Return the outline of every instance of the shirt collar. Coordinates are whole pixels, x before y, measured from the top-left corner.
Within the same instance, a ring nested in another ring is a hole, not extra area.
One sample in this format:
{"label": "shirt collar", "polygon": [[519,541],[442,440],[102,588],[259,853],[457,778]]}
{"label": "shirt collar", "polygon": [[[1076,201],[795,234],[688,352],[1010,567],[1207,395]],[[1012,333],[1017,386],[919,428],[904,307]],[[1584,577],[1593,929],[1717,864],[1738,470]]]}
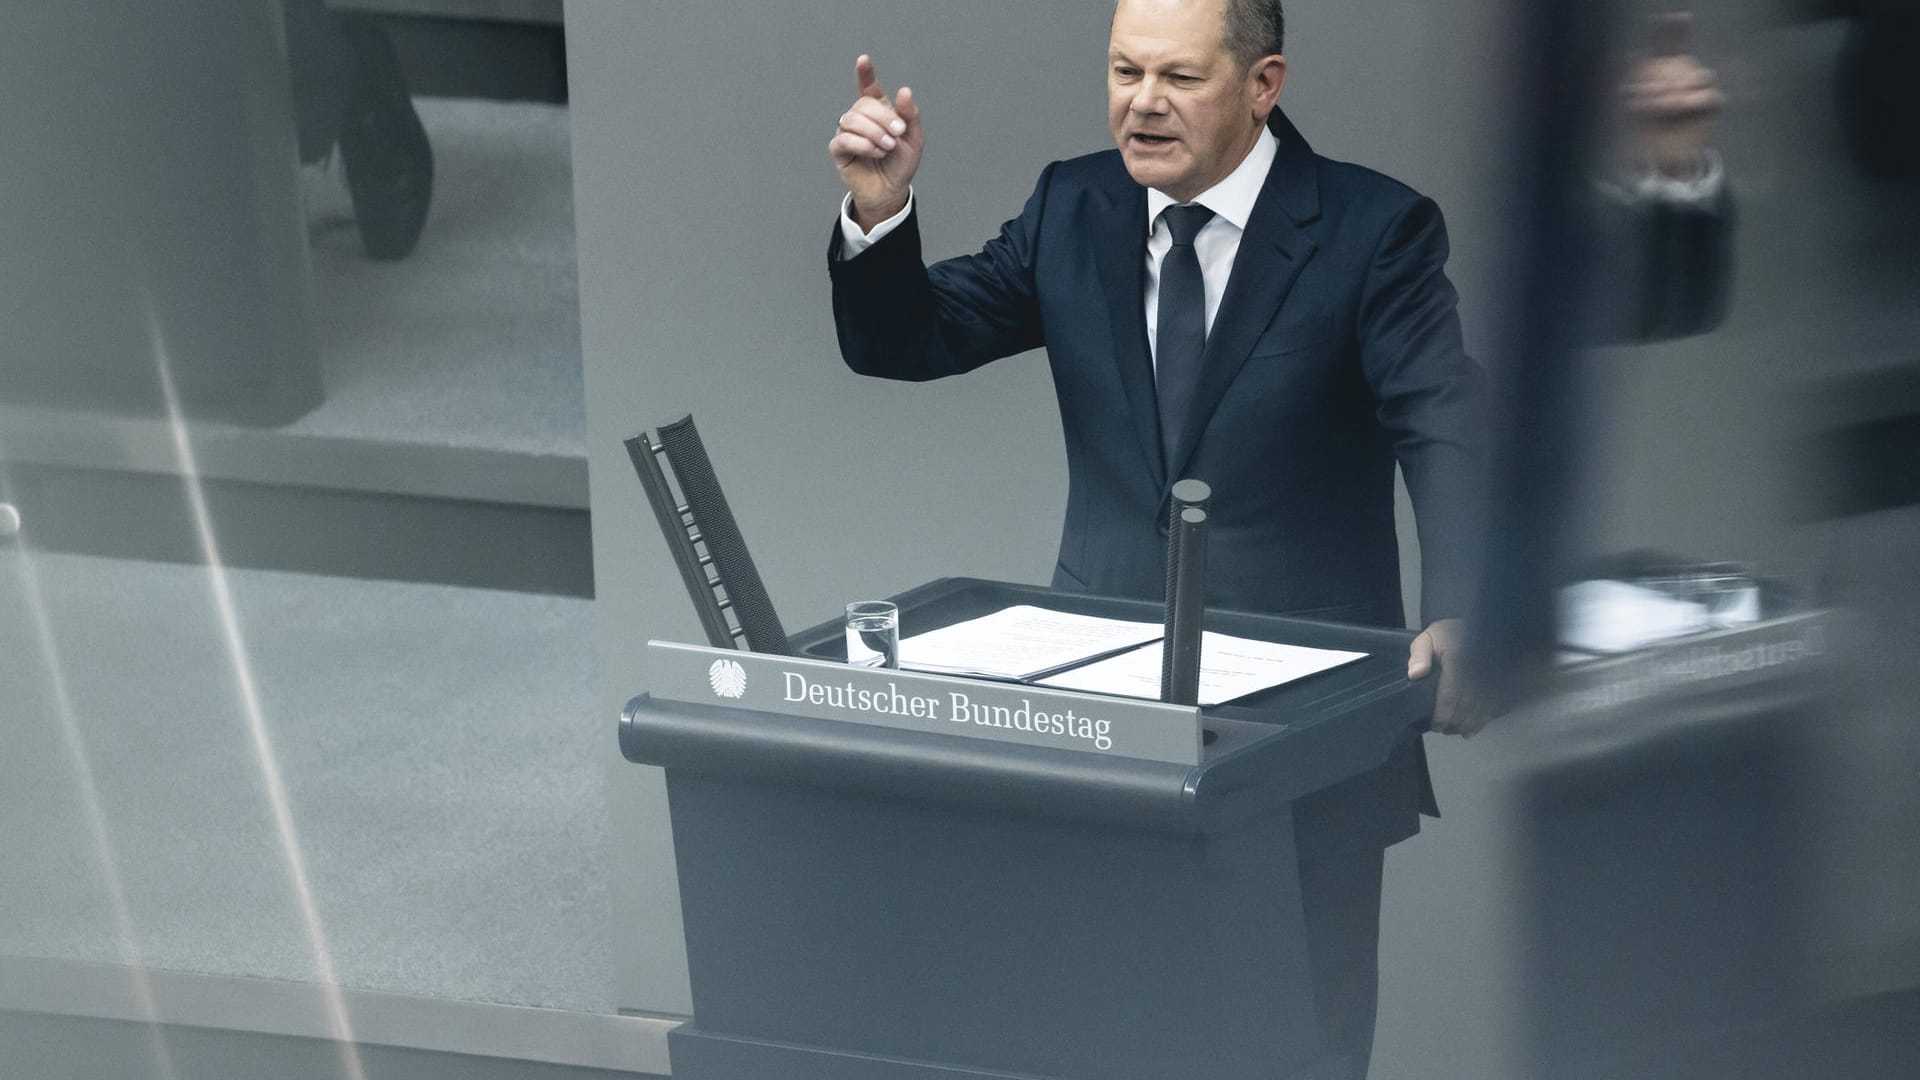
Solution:
{"label": "shirt collar", "polygon": [[[1192,203],[1204,205],[1239,229],[1244,230],[1277,154],[1278,140],[1272,132],[1263,126],[1257,141],[1237,168],[1218,183],[1193,199]],[[1156,189],[1149,188],[1147,192],[1147,226],[1150,237],[1162,210],[1176,203],[1173,198]]]}

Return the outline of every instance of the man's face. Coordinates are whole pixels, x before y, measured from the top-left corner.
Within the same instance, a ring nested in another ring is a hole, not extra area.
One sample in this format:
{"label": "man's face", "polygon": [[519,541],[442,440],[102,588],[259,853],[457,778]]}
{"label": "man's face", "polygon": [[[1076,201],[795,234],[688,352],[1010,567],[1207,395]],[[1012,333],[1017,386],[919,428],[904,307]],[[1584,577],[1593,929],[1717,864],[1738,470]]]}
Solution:
{"label": "man's face", "polygon": [[1224,43],[1224,0],[1119,0],[1112,27],[1108,61],[1109,125],[1131,177],[1184,203],[1232,173],[1251,147],[1284,79],[1284,64],[1264,60],[1249,70],[1232,56]]}

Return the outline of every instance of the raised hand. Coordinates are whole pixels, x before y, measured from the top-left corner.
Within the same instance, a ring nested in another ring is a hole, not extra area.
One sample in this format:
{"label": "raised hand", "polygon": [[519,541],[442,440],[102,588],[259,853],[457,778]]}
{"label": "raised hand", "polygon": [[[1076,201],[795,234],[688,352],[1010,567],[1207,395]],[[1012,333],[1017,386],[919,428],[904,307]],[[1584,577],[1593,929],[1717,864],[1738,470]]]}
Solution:
{"label": "raised hand", "polygon": [[1630,55],[1627,71],[1618,91],[1624,124],[1622,154],[1628,167],[1652,167],[1667,175],[1685,179],[1700,168],[1711,125],[1726,104],[1714,72],[1688,51],[1692,17],[1687,13],[1674,13],[1655,17],[1648,22],[1646,46]]}
{"label": "raised hand", "polygon": [[839,125],[829,145],[832,160],[852,198],[852,218],[865,231],[904,209],[924,146],[924,129],[910,89],[903,86],[891,100],[880,85],[870,56],[861,55],[856,62],[857,97],[853,105],[839,118]]}

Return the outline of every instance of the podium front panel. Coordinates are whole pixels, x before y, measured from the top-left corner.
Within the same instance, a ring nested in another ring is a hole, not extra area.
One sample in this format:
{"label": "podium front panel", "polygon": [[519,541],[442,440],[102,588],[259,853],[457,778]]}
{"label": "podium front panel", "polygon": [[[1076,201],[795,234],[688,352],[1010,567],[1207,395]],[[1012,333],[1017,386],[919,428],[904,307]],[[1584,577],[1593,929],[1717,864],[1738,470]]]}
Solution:
{"label": "podium front panel", "polygon": [[[696,1016],[673,1039],[675,1076],[706,1080],[769,1076],[824,1080],[1021,1077],[1061,1080],[1158,1080],[1171,1076],[1272,1080],[1338,1069],[1319,1049],[1291,811],[1294,801],[1378,765],[1431,708],[1431,687],[1404,679],[1408,633],[1210,612],[1207,629],[1289,643],[1365,651],[1369,658],[1200,715],[1205,737],[1196,763],[1147,760],[642,695],[628,707],[620,737],[625,755],[666,769]],[[908,634],[1023,602],[1135,620],[1157,617],[1157,606],[952,578],[897,597]],[[796,651],[817,661],[838,659],[842,629],[836,620],[794,636]],[[1096,712],[1118,700],[1100,695],[1063,695]]]}

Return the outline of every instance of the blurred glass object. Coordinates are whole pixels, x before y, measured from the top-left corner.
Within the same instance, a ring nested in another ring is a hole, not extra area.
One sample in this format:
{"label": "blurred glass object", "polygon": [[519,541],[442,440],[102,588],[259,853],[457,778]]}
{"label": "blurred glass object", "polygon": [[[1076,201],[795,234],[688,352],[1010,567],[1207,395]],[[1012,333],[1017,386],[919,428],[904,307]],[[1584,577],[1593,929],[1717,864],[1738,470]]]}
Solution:
{"label": "blurred glass object", "polygon": [[[180,1023],[207,994],[231,993],[236,1027],[278,1032],[275,1008],[341,1049],[327,1075],[361,1076],[347,996],[367,991],[611,1013],[599,736],[594,707],[591,568],[569,136],[559,4],[532,0],[195,0],[158,4],[75,0],[10,6],[0,55],[0,544],[0,881],[0,1075],[19,1075],[11,1055],[74,1018],[17,1014],[52,999],[78,1015]],[[99,1075],[168,1075],[165,1039],[133,1063]],[[477,737],[454,767],[440,733],[455,716]],[[542,860],[537,875],[497,871]]]}
{"label": "blurred glass object", "polygon": [[[1635,1077],[1878,1077],[1920,1070],[1920,860],[1910,838],[1920,746],[1910,737],[1920,619],[1915,476],[1919,476],[1920,196],[1911,162],[1914,107],[1912,3],[1691,4],[1685,19],[1657,4],[1618,4],[1597,28],[1569,4],[1513,4],[1529,75],[1590,61],[1582,51],[1604,41],[1620,78],[1583,80],[1551,110],[1559,125],[1525,118],[1511,130],[1525,152],[1585,161],[1586,176],[1534,170],[1534,200],[1554,213],[1516,223],[1516,269],[1576,279],[1555,293],[1530,282],[1496,368],[1506,387],[1488,566],[1487,642],[1519,701],[1504,730],[1530,754],[1511,812],[1531,921],[1522,946],[1534,996],[1524,1009],[1531,1075]],[[1649,83],[1664,72],[1675,112],[1648,127]],[[1545,320],[1580,312],[1579,341],[1555,336]],[[1578,210],[1581,187],[1600,193],[1589,212]]]}
{"label": "blurred glass object", "polygon": [[339,150],[362,244],[369,259],[398,260],[412,253],[425,225],[432,197],[433,159],[431,144],[412,101],[400,60],[384,27],[371,16],[336,12],[320,0],[281,0],[301,163],[314,164],[326,161]]}
{"label": "blurred glass object", "polygon": [[119,5],[96,2],[30,6],[12,13],[0,45],[0,126],[11,144],[0,175],[0,401],[157,417],[165,408],[150,354],[148,325],[157,319],[172,343],[177,395],[190,415],[272,426],[305,414],[321,399],[320,375],[308,298],[298,187],[285,153],[289,117],[274,13],[258,4]]}

